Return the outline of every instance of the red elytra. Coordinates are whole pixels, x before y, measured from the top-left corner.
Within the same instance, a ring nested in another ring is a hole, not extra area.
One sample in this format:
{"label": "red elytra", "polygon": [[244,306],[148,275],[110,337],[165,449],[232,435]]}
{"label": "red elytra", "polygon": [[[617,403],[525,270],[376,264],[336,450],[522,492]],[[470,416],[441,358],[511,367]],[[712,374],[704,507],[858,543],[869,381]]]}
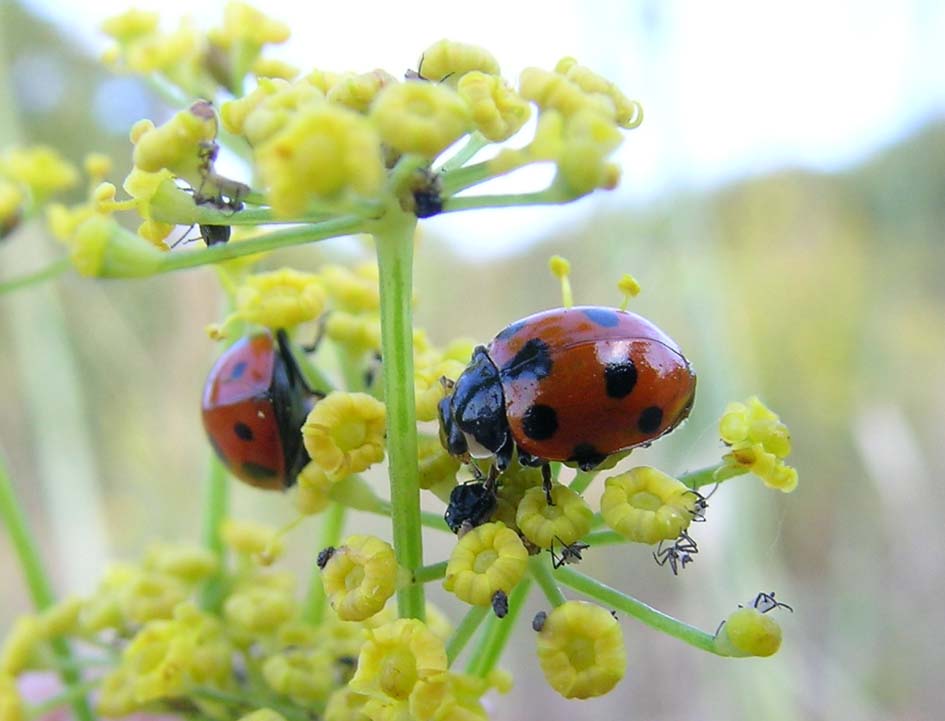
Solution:
{"label": "red elytra", "polygon": [[688,416],[694,399],[696,376],[676,343],[651,322],[637,314],[604,307],[589,306],[546,310],[513,323],[498,334],[487,348],[477,348],[468,369],[457,379],[452,395],[441,402],[440,415],[444,442],[451,454],[478,457],[496,456],[500,471],[510,461],[514,445],[522,461],[532,466],[550,461],[571,462],[586,470],[596,467],[609,455],[643,445],[672,430]]}
{"label": "red elytra", "polygon": [[221,459],[234,476],[255,487],[279,491],[291,486],[309,458],[302,443],[301,428],[316,396],[305,384],[284,333],[279,331],[278,345],[270,333],[265,332],[243,338],[235,343],[221,355],[209,373],[204,390],[202,404],[203,423],[211,444]]}

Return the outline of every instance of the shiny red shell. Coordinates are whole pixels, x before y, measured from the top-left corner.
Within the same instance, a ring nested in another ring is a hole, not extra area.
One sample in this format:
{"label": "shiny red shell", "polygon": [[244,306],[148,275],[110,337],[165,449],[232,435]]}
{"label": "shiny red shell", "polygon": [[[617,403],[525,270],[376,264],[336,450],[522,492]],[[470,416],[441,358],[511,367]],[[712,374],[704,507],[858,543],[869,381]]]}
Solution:
{"label": "shiny red shell", "polygon": [[273,490],[286,488],[287,484],[286,455],[273,398],[272,389],[277,360],[273,336],[265,333],[240,339],[222,354],[210,372],[205,385],[202,402],[203,423],[209,439],[220,458],[237,478],[256,487]]}
{"label": "shiny red shell", "polygon": [[633,313],[602,307],[556,308],[532,315],[507,327],[496,336],[486,351],[500,373],[511,437],[522,451],[545,460],[592,462],[614,453],[645,444],[670,431],[688,416],[694,399],[696,377],[676,343],[647,319]]}

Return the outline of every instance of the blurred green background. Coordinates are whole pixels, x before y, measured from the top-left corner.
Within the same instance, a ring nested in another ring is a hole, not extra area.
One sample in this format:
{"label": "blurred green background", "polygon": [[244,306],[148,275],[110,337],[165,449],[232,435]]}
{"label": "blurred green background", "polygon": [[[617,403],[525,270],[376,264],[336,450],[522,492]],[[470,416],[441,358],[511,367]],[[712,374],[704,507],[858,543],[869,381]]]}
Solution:
{"label": "blurred green background", "polygon": [[[653,319],[679,342],[701,376],[696,408],[686,427],[633,458],[677,473],[712,462],[720,455],[715,423],[726,403],[757,392],[791,427],[801,483],[795,494],[781,495],[748,476],[724,485],[712,499],[708,523],[696,529],[701,554],[678,578],[655,566],[644,547],[607,548],[588,553],[581,569],[707,631],[757,592],[773,590],[797,612],[778,616],[786,637],[780,654],[766,660],[731,660],[705,655],[626,619],[629,675],[611,696],[591,702],[564,702],[544,686],[525,627],[503,661],[517,676],[513,693],[495,700],[495,719],[941,719],[945,530],[938,513],[945,507],[945,363],[945,123],[931,122],[839,173],[783,169],[701,191],[672,190],[644,207],[599,202],[583,217],[502,258],[480,259],[446,241],[437,219],[425,226],[417,255],[418,321],[439,344],[461,334],[485,341],[509,321],[561,302],[545,262],[555,252],[571,259],[577,303],[617,305],[620,273],[633,272],[645,289],[630,308]],[[216,349],[203,331],[220,313],[215,275],[207,269],[136,282],[92,282],[72,276],[0,299],[0,444],[61,591],[89,592],[108,559],[134,559],[152,539],[197,539],[201,490],[208,452],[197,413],[202,382]],[[0,140],[51,143],[76,162],[90,149],[105,151],[127,168],[130,146],[123,132],[103,125],[90,110],[90,98],[114,100],[115,114],[132,101],[134,116],[159,119],[166,110],[131,79],[114,80],[52,28],[9,3],[0,9],[0,68],[39,48],[67,75],[57,104],[23,103],[7,72],[0,72]],[[59,251],[39,226],[32,223],[0,246],[0,276],[9,277],[40,265]],[[0,539],[0,637],[29,605],[12,549]],[[234,490],[235,515],[281,523],[293,517],[286,498],[241,487]],[[361,257],[358,243],[332,241],[267,260],[306,268]],[[318,522],[309,522],[293,535],[288,563],[302,571],[310,561]],[[378,519],[357,517],[357,527],[385,534]],[[432,595],[456,619],[461,609],[436,590]],[[536,595],[525,619],[542,606]]]}

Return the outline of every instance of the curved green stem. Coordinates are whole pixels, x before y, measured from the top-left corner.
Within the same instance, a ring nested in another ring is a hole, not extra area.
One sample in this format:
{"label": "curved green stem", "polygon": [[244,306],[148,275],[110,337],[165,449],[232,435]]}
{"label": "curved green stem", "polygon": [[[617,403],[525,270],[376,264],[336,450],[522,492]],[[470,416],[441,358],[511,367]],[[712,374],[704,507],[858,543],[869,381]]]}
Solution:
{"label": "curved green stem", "polygon": [[454,662],[491,610],[488,606],[473,606],[469,610],[448,640],[446,646],[447,657],[450,667]]}
{"label": "curved green stem", "polygon": [[500,619],[493,615],[489,619],[485,630],[467,666],[467,672],[480,677],[485,677],[493,670],[505,647],[531,589],[531,581],[530,577],[525,577],[514,588],[509,598],[509,611],[505,618]]}
{"label": "curved green stem", "polygon": [[[729,467],[724,463],[717,463],[717,464],[683,474],[679,478],[680,481],[691,489],[697,489],[703,486],[710,485],[723,482],[732,478],[749,473],[748,469],[736,467]],[[726,469],[721,473],[718,472],[724,468]]]}
{"label": "curved green stem", "polygon": [[239,257],[322,240],[333,237],[358,233],[365,231],[365,220],[359,216],[347,215],[319,223],[272,232],[244,241],[216,245],[190,252],[168,253],[164,255],[154,272],[159,273],[169,272],[211,264]]}
{"label": "curved green stem", "polygon": [[578,471],[570,484],[570,489],[580,494],[584,492],[598,474],[598,471]]}
{"label": "curved green stem", "polygon": [[575,200],[578,196],[565,192],[554,185],[544,190],[530,193],[486,195],[451,197],[443,202],[443,213],[475,209],[554,204],[559,204]]}
{"label": "curved green stem", "polygon": [[[327,600],[318,566],[313,564],[309,585],[303,605],[302,617],[307,622],[314,625],[320,624],[324,616]],[[346,508],[339,503],[333,502],[322,516],[322,524],[317,553],[328,547],[333,547],[339,545],[343,532],[346,513]]]}
{"label": "curved green stem", "polygon": [[228,513],[230,490],[229,475],[226,469],[215,453],[211,453],[205,489],[202,536],[204,545],[213,552],[219,564],[213,575],[206,580],[200,591],[199,598],[201,607],[210,612],[220,613],[225,592],[226,564],[226,548],[221,535],[220,529]]}
{"label": "curved green stem", "polygon": [[490,141],[479,132],[475,130],[468,138],[464,146],[453,156],[444,162],[439,169],[439,173],[446,174],[452,172],[463,166],[474,156],[490,142]]}
{"label": "curved green stem", "polygon": [[551,569],[543,553],[529,558],[529,571],[532,578],[541,588],[552,607],[556,607],[562,605],[567,600],[553,577]]}
{"label": "curved green stem", "polygon": [[[387,419],[389,470],[394,548],[398,564],[411,573],[423,564],[420,510],[419,475],[417,455],[417,437],[414,389],[412,305],[412,264],[416,218],[392,208],[384,224],[375,229],[380,287],[382,357]],[[423,586],[410,585],[398,590],[398,609],[401,617],[423,619],[425,606]]]}
{"label": "curved green stem", "polygon": [[580,540],[592,546],[612,545],[616,544],[627,543],[630,541],[615,531],[609,530],[604,531],[598,531],[590,533]]}
{"label": "curved green stem", "polygon": [[69,258],[61,258],[38,270],[28,274],[2,282],[0,282],[0,295],[43,282],[56,277],[62,274],[71,267],[71,262]]}
{"label": "curved green stem", "polygon": [[594,599],[604,605],[626,613],[652,627],[702,650],[718,655],[723,655],[716,649],[714,636],[665,614],[634,598],[570,568],[564,567],[555,570],[555,575],[563,584],[584,595]]}
{"label": "curved green stem", "polygon": [[[43,566],[37,543],[31,531],[26,517],[16,497],[3,457],[0,455],[0,515],[6,527],[26,580],[34,606],[41,611],[54,605],[55,597],[51,582]],[[81,677],[73,665],[75,661],[68,643],[62,637],[50,641],[55,656],[64,662],[60,675],[68,690],[74,714],[79,721],[92,721],[94,717],[85,694],[85,689],[76,690]]]}

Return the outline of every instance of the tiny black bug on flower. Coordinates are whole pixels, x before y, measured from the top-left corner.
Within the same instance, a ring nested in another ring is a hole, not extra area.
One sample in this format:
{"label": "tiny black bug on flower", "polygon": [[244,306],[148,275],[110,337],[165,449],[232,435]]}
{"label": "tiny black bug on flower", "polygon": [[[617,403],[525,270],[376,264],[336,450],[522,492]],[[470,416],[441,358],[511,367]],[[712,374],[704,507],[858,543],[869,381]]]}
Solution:
{"label": "tiny black bug on flower", "polygon": [[509,608],[507,594],[501,589],[496,591],[492,598],[492,608],[496,616],[501,619],[507,615]]}
{"label": "tiny black bug on flower", "polygon": [[[761,592],[757,594],[755,598],[751,601],[749,605],[757,610],[761,613],[767,613],[777,608],[784,608],[793,613],[794,609],[790,605],[776,600],[774,591],[770,592]],[[740,603],[739,607],[743,607]]]}
{"label": "tiny black bug on flower", "polygon": [[675,539],[672,545],[664,548],[662,540],[653,555],[654,559],[659,566],[669,565],[674,575],[678,575],[679,569],[684,569],[687,564],[693,561],[692,555],[698,554],[698,547],[696,542],[686,531],[682,531],[679,537]]}
{"label": "tiny black bug on flower", "polygon": [[554,538],[549,549],[552,558],[553,568],[557,569],[565,565],[577,563],[583,560],[582,555],[583,551],[590,547],[586,542],[579,541],[569,544],[564,543],[560,538],[556,536],[557,541],[561,544],[562,548],[560,555],[555,553],[554,546]]}
{"label": "tiny black bug on flower", "polygon": [[532,627],[535,632],[540,632],[543,628],[547,619],[547,613],[544,611],[539,611],[534,617],[532,623]]}

